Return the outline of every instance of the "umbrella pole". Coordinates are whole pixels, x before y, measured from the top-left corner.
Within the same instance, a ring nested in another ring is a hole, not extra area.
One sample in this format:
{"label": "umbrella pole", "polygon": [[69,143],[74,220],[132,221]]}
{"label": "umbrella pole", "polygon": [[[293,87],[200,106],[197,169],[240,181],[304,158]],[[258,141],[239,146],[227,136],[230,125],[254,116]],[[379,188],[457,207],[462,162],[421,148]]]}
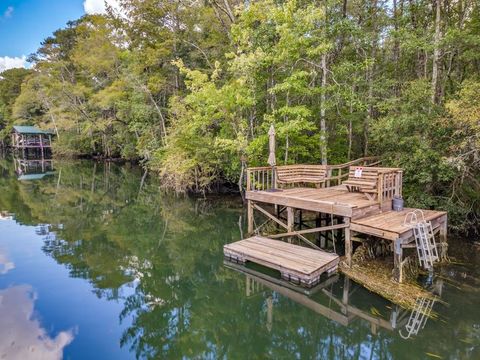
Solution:
{"label": "umbrella pole", "polygon": [[276,189],[277,187],[277,183],[276,170],[276,166],[272,166],[272,189]]}

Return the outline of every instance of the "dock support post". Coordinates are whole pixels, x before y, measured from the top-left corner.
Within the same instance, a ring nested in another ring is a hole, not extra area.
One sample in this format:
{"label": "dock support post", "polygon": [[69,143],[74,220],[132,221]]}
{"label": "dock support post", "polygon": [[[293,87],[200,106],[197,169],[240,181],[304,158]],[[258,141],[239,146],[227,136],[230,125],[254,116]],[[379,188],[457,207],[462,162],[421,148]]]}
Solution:
{"label": "dock support post", "polygon": [[248,234],[250,235],[253,233],[254,229],[253,209],[253,205],[251,200],[247,200],[247,214],[248,230]]}
{"label": "dock support post", "polygon": [[445,220],[440,226],[439,232],[440,238],[440,260],[443,261],[448,259],[448,255],[447,254],[448,250],[447,233],[447,218],[445,218]]}
{"label": "dock support post", "polygon": [[348,217],[344,217],[344,224],[349,226],[345,228],[345,253],[347,265],[350,267],[351,266],[352,254],[351,229],[350,231],[350,218]]}
{"label": "dock support post", "polygon": [[[322,213],[316,213],[315,222],[315,227],[318,227],[316,228],[323,226],[321,225],[321,221],[320,214]],[[319,246],[322,247],[321,240],[321,232],[317,232],[319,233],[316,233],[316,241]]]}
{"label": "dock support post", "polygon": [[400,283],[401,283],[403,279],[402,272],[402,260],[403,256],[402,241],[401,239],[398,239],[394,241],[394,270],[393,272],[394,280]]}
{"label": "dock support post", "polygon": [[[287,232],[292,232],[294,229],[294,209],[290,207],[288,207],[286,208],[287,212]],[[290,236],[288,239],[288,242],[291,242],[292,238]]]}
{"label": "dock support post", "polygon": [[440,227],[440,241],[443,242],[447,242],[447,220],[444,220],[446,221],[442,223]]}
{"label": "dock support post", "polygon": [[[320,247],[322,248],[326,248],[327,244],[327,240],[326,235],[324,232],[320,232]],[[320,227],[327,226],[326,221],[324,223],[324,217],[323,213],[320,213]]]}

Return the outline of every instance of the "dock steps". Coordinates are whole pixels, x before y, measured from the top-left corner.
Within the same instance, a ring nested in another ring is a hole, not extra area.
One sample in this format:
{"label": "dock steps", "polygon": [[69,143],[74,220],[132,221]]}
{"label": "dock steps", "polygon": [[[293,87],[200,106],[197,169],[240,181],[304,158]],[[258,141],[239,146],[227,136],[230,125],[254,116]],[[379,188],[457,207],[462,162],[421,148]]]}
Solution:
{"label": "dock steps", "polygon": [[326,272],[331,273],[337,270],[339,259],[338,255],[320,250],[316,250],[288,243],[259,236],[256,236],[242,240],[224,246],[224,254],[227,259],[238,263],[244,264],[248,261],[279,271],[283,279],[300,285],[306,287],[311,287],[317,284],[320,280],[321,275]]}

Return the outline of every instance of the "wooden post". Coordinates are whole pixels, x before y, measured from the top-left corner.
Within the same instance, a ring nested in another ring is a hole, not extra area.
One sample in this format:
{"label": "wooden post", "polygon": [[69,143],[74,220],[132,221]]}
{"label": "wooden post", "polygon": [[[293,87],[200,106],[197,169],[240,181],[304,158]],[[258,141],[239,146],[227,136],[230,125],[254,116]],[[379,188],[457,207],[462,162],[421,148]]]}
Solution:
{"label": "wooden post", "polygon": [[345,253],[347,265],[350,267],[351,266],[352,254],[351,229],[350,231],[350,218],[348,217],[344,217],[344,223],[349,226],[345,228]]}
{"label": "wooden post", "polygon": [[43,135],[41,134],[39,134],[39,138],[41,150],[41,156],[42,160],[44,159],[44,155],[43,140]]}
{"label": "wooden post", "polygon": [[448,230],[447,227],[447,217],[445,214],[445,220],[440,226],[439,232],[440,240],[440,261],[448,260],[448,256],[447,254],[448,250],[447,235]]}
{"label": "wooden post", "polygon": [[393,272],[394,280],[401,283],[403,279],[402,268],[402,260],[403,256],[402,241],[401,239],[398,239],[394,241],[394,270]]}
{"label": "wooden post", "polygon": [[254,220],[253,215],[254,217],[253,210],[253,204],[251,200],[247,200],[247,216],[248,230],[248,234],[251,235],[252,235],[254,228]]}
{"label": "wooden post", "polygon": [[[292,232],[294,228],[294,209],[290,207],[288,207],[286,208],[287,212],[287,232]],[[290,236],[288,239],[289,244],[290,243],[292,239]]]}
{"label": "wooden post", "polygon": [[446,243],[447,241],[447,218],[445,218],[445,220],[440,226],[440,241]]}
{"label": "wooden post", "polygon": [[[324,232],[320,232],[320,247],[322,248],[326,248],[327,244],[326,238],[326,234]],[[320,212],[320,225],[321,227],[326,226],[326,221],[324,222],[323,220],[325,219],[322,212],[321,214]]]}
{"label": "wooden post", "polygon": [[[315,227],[321,227],[321,219],[320,217],[321,213],[316,213],[315,223]],[[320,241],[321,243],[321,234],[319,231],[316,236],[317,244],[321,246]]]}
{"label": "wooden post", "polygon": [[377,201],[379,202],[380,206],[381,209],[382,207],[383,202],[384,180],[384,174],[380,172],[377,185],[378,189],[377,190]]}

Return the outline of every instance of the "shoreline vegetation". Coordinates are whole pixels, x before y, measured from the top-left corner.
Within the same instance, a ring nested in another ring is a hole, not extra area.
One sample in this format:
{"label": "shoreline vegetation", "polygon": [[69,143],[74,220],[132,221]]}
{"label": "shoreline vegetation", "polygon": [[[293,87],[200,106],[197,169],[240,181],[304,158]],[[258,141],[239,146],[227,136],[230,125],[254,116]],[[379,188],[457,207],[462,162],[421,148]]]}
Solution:
{"label": "shoreline vegetation", "polygon": [[425,3],[333,0],[320,2],[311,0],[257,1],[247,4],[238,0],[209,1],[184,5],[182,1],[122,0],[119,11],[110,8],[106,15],[89,15],[73,20],[44,40],[37,52],[29,57],[31,69],[10,69],[0,74],[0,143],[7,147],[12,124],[27,124],[53,130],[56,134],[53,151],[57,157],[95,157],[138,162],[153,176],[159,177],[163,186],[176,192],[205,193],[214,191],[218,184],[236,185],[247,167],[266,165],[268,150],[268,128],[274,123],[277,133],[277,164],[308,163],[338,164],[367,155],[380,155],[384,165],[404,168],[404,200],[409,207],[432,208],[448,211],[452,231],[475,234],[480,231],[480,52],[480,4],[474,0],[451,3],[440,0]]}

